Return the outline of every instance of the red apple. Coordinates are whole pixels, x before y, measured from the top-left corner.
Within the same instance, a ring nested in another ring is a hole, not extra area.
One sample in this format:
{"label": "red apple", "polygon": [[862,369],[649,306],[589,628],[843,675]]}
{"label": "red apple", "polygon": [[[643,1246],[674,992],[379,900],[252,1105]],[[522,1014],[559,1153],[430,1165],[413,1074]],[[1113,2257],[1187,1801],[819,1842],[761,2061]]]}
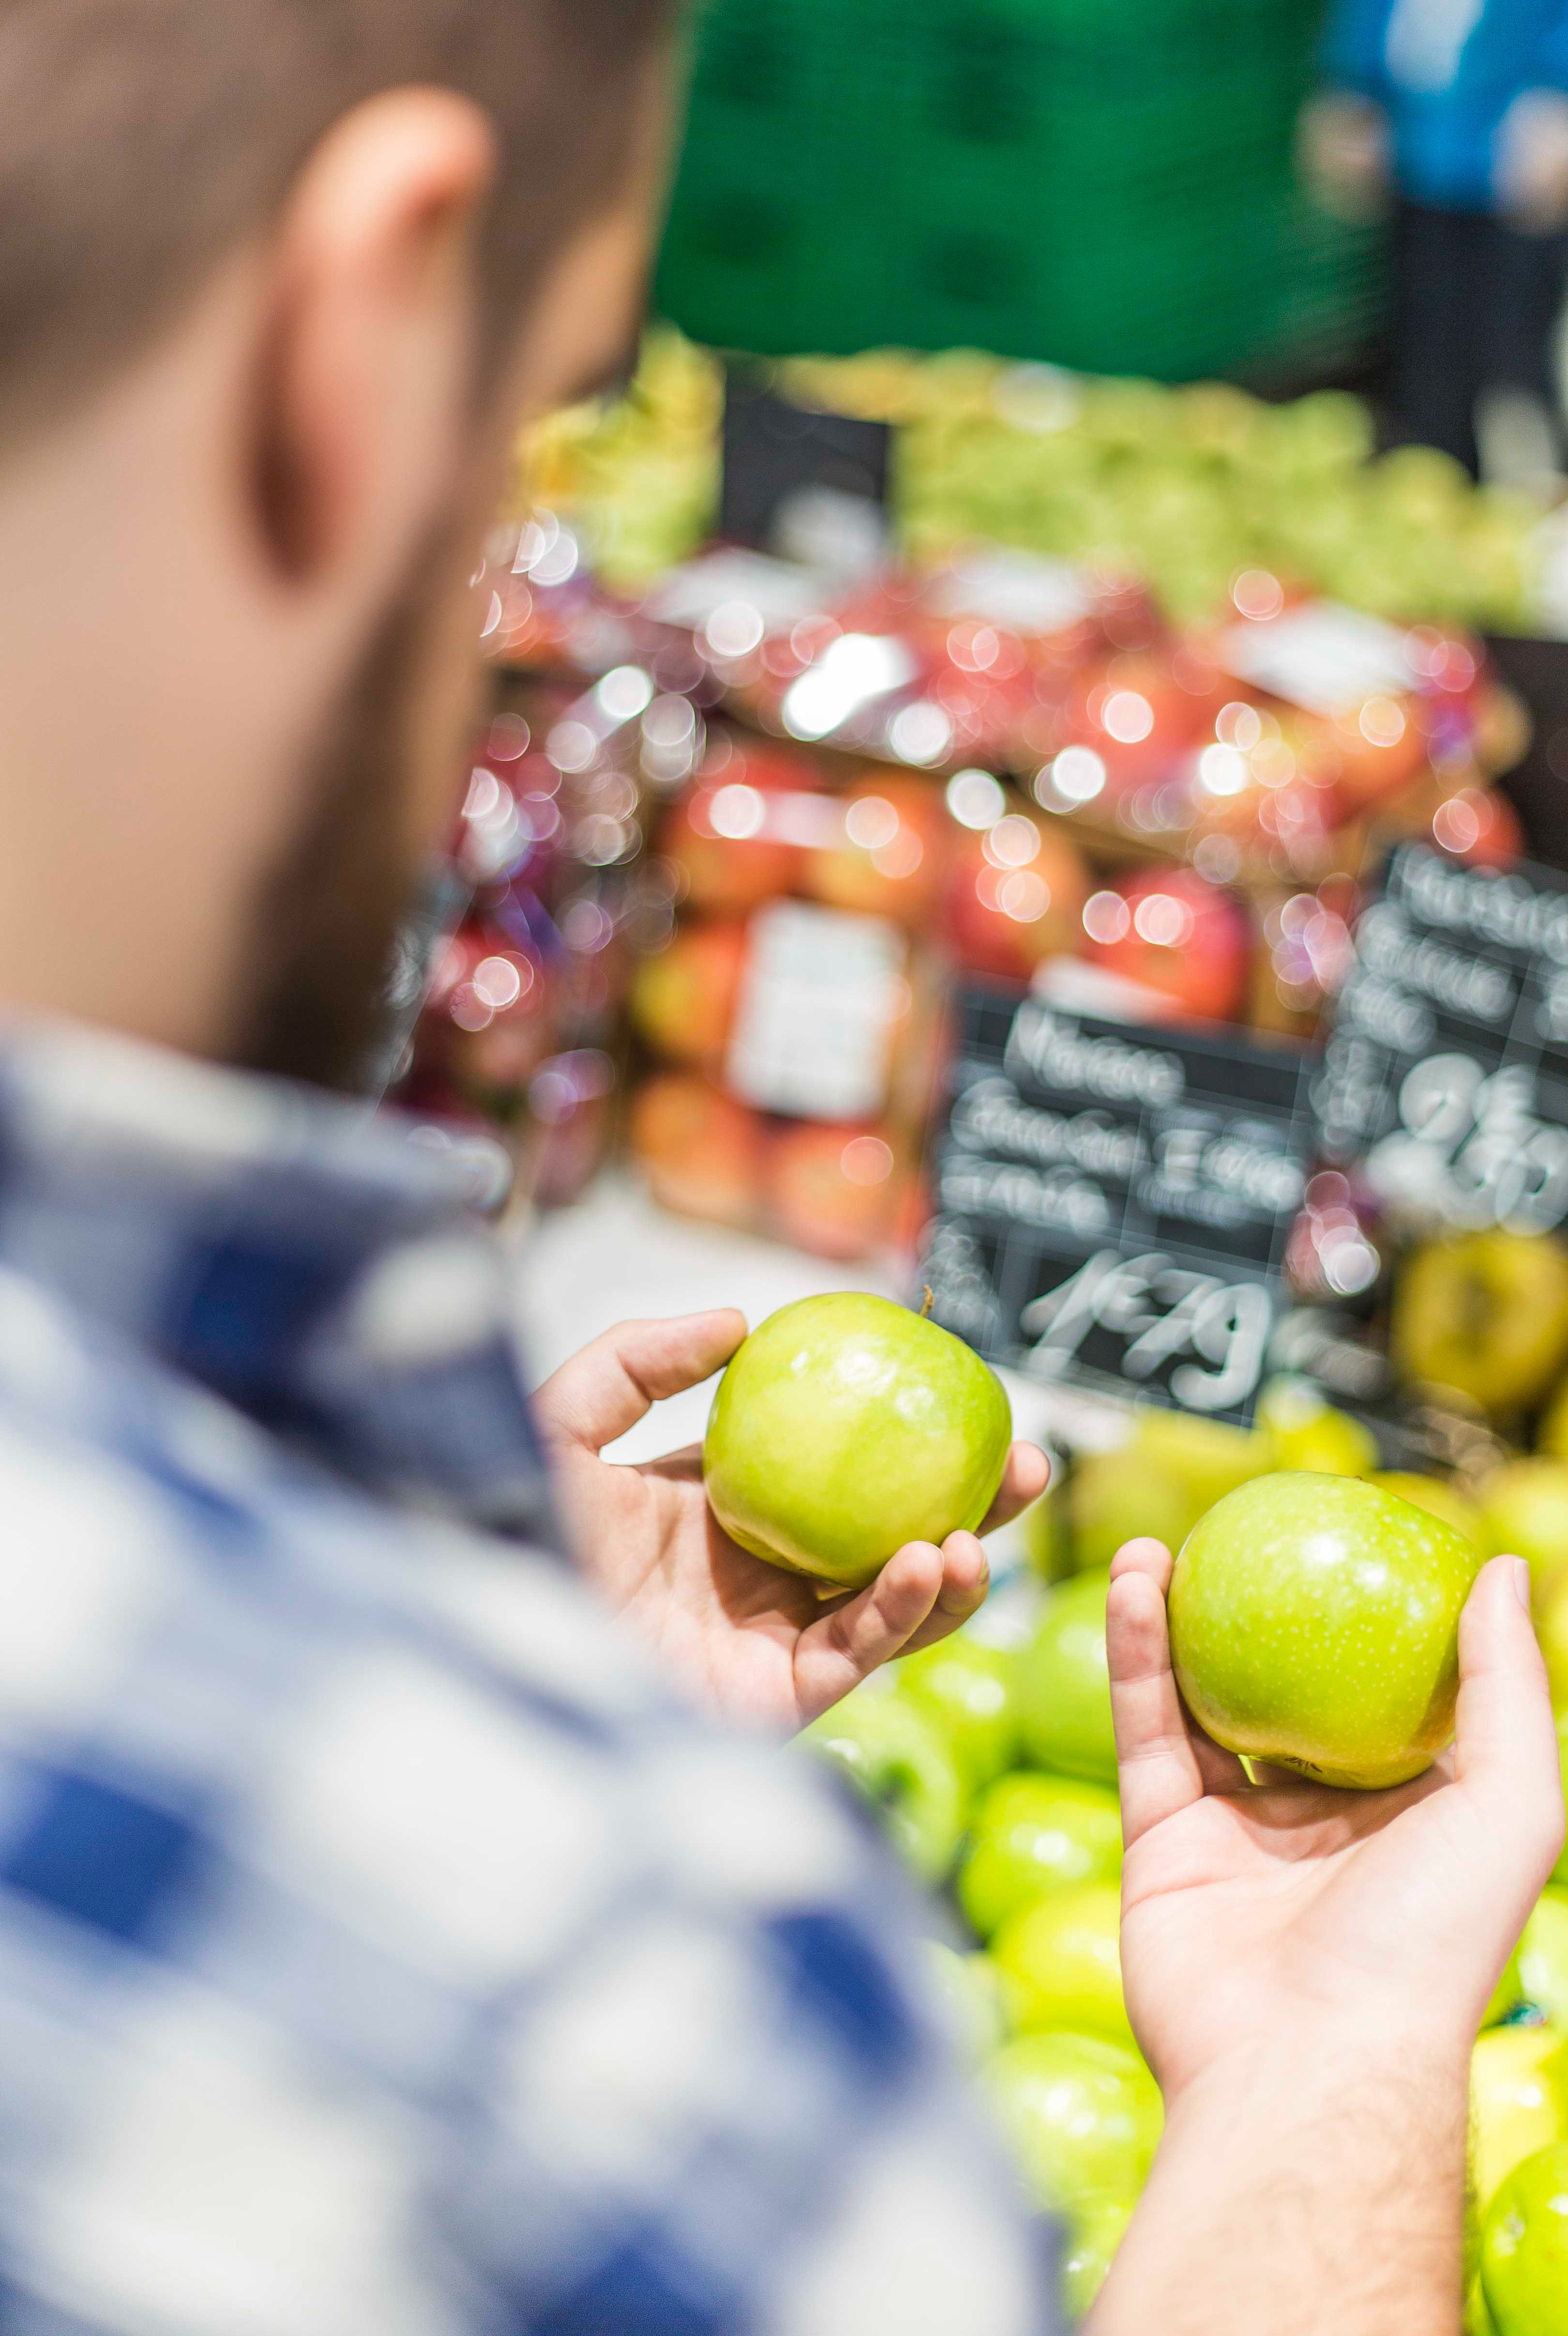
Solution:
{"label": "red apple", "polygon": [[1353,816],[1356,812],[1398,792],[1414,779],[1428,760],[1427,738],[1417,701],[1412,696],[1377,696],[1325,724],[1326,744],[1338,763],[1337,789],[1341,816]]}
{"label": "red apple", "polygon": [[554,997],[543,962],[508,934],[472,919],[445,943],[435,962],[424,1017],[425,1056],[433,1057],[458,1085],[494,1097],[511,1096],[524,1089],[555,1045]]}
{"label": "red apple", "polygon": [[657,848],[683,878],[686,900],[700,910],[743,911],[790,891],[797,878],[800,855],[794,840],[779,816],[780,797],[800,794],[815,774],[784,756],[762,750],[729,754],[722,763],[706,769],[661,823]]}
{"label": "red apple", "polygon": [[1252,939],[1245,912],[1234,899],[1183,866],[1170,865],[1145,870],[1092,897],[1083,911],[1086,958],[1121,977],[1176,1001],[1189,1015],[1213,1020],[1234,1019],[1245,1000]]}
{"label": "red apple", "polygon": [[896,1217],[901,1183],[893,1148],[875,1127],[804,1123],[787,1126],[774,1140],[767,1167],[766,1197],[777,1231],[786,1239],[821,1256],[847,1260],[863,1256],[890,1236]]}
{"label": "red apple", "polygon": [[870,776],[852,788],[842,803],[842,841],[833,847],[810,853],[804,861],[804,886],[817,899],[840,909],[885,916],[914,929],[923,925],[934,910],[958,831],[946,812],[940,786],[933,781],[889,771]]}
{"label": "red apple", "polygon": [[644,1170],[655,1197],[671,1210],[726,1224],[744,1226],[755,1220],[765,1147],[765,1130],[759,1117],[696,1076],[675,1073],[657,1075],[643,1085],[631,1103],[628,1129],[629,1146]]}
{"label": "red apple", "polygon": [[732,1024],[747,952],[747,929],[742,922],[717,921],[682,926],[657,954],[646,959],[634,976],[630,995],[631,1018],[652,1050],[679,1062],[715,1062],[722,1056]]}
{"label": "red apple", "polygon": [[1062,729],[1063,744],[1088,747],[1104,763],[1110,798],[1170,772],[1201,739],[1217,710],[1218,681],[1158,654],[1123,653],[1086,667],[1069,694]]}
{"label": "red apple", "polygon": [[1059,828],[1015,808],[981,834],[966,837],[956,855],[946,898],[946,931],[955,957],[966,969],[1008,980],[1027,981],[1042,959],[1076,948],[1091,882],[1086,865],[1072,840]]}
{"label": "red apple", "polygon": [[1514,865],[1524,853],[1525,845],[1523,829],[1511,802],[1495,788],[1469,787],[1457,791],[1438,805],[1430,822],[1432,839],[1444,852],[1466,865],[1502,869]]}

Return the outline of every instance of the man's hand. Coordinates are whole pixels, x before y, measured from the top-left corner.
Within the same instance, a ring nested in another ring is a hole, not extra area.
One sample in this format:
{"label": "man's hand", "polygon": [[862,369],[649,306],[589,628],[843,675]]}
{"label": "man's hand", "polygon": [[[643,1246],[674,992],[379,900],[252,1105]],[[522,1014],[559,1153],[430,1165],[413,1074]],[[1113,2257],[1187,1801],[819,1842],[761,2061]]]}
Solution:
{"label": "man's hand", "polygon": [[[948,1636],[976,1611],[989,1589],[985,1555],[975,1533],[956,1533],[941,1546],[912,1543],[898,1552],[863,1591],[824,1603],[811,1582],[745,1553],[719,1527],[706,1502],[698,1447],[641,1466],[608,1465],[599,1453],[642,1419],[653,1403],[698,1385],[726,1363],[747,1333],[743,1315],[725,1310],[670,1320],[621,1324],[564,1365],[538,1394],[534,1404],[585,1572],[657,1650],[685,1686],[730,1718],[782,1731],[809,1724],[885,1661]],[[1009,1521],[1043,1492],[1049,1474],[1045,1457],[1034,1445],[1014,1445],[1000,1494],[982,1531]]]}
{"label": "man's hand", "polygon": [[1461,1621],[1456,1747],[1423,1777],[1388,1794],[1338,1792],[1268,1771],[1256,1783],[1189,1719],[1172,1672],[1164,1603],[1173,1560],[1156,1543],[1135,1542],[1115,1559],[1106,1621],[1125,1825],[1123,1966],[1130,2016],[1166,2098],[1168,2127],[1153,2177],[1092,2323],[1096,2336],[1159,2326],[1164,2336],[1453,2336],[1458,2321],[1469,2049],[1493,1987],[1559,1852],[1564,1823],[1555,1732],[1521,1562],[1499,1557],[1480,1572]]}

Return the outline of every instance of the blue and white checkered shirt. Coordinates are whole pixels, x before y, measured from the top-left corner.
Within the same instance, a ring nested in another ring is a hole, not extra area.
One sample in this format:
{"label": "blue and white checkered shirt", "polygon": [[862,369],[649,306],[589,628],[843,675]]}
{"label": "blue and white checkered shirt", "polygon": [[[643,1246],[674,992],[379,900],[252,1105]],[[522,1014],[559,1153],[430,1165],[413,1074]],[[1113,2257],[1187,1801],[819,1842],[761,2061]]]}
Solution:
{"label": "blue and white checkered shirt", "polygon": [[676,1705],[552,1553],[549,1502],[511,1333],[507,1271],[450,1161],[348,1106],[86,1033],[20,1031],[0,1045],[0,2327],[13,2336],[1042,2336],[1054,2325],[1045,2254],[918,2003],[898,1886],[877,1850],[800,1761],[706,1729]]}

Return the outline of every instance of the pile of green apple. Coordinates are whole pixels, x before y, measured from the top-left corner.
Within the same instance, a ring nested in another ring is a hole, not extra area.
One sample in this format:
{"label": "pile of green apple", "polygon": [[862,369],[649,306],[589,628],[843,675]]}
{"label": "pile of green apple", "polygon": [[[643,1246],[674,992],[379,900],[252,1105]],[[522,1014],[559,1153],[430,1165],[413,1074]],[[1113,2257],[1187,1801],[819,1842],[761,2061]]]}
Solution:
{"label": "pile of green apple", "polygon": [[[916,1876],[945,1899],[951,1944],[930,1949],[939,1989],[1039,2204],[1066,2221],[1069,2308],[1086,2314],[1145,2179],[1161,2129],[1161,2098],[1128,2026],[1118,1952],[1121,1836],[1105,1650],[1106,1567],[1124,1541],[1149,1533],[1183,1552],[1172,1594],[1173,1646],[1187,1698],[1220,1740],[1345,1784],[1375,1787],[1426,1767],[1452,1724],[1456,1615],[1485,1553],[1522,1548],[1547,1584],[1562,1564],[1568,1604],[1568,1459],[1541,1456],[1500,1470],[1475,1499],[1446,1479],[1382,1473],[1369,1432],[1301,1381],[1285,1379],[1268,1387],[1251,1432],[1152,1408],[1130,1416],[1115,1449],[1078,1455],[1064,1485],[1031,1513],[1031,1553],[1042,1581],[1037,1621],[1022,1640],[977,1626],[881,1673],[808,1732],[808,1743],[851,1775],[877,1808]],[[1469,2303],[1471,2336],[1549,2336],[1568,2327],[1568,2263],[1557,2238],[1568,2197],[1568,1858],[1564,1859],[1494,1999],[1474,2055],[1474,2124],[1476,2281]],[[1310,1521],[1320,1576],[1325,1533],[1338,1533],[1358,1573],[1371,1535],[1390,1592],[1373,1621],[1387,1691],[1369,1730],[1366,1694],[1344,1692],[1368,1615],[1350,1583],[1336,1643],[1317,1611],[1313,1638],[1329,1650],[1316,1679],[1257,1633],[1229,1628],[1239,1597],[1290,1625],[1289,1549]],[[1568,1660],[1556,1668],[1568,1769]],[[1275,1540],[1286,1552],[1286,1570],[1258,1586]],[[1568,1450],[1568,1398],[1555,1413]],[[1279,1732],[1283,1710],[1305,1736]]]}

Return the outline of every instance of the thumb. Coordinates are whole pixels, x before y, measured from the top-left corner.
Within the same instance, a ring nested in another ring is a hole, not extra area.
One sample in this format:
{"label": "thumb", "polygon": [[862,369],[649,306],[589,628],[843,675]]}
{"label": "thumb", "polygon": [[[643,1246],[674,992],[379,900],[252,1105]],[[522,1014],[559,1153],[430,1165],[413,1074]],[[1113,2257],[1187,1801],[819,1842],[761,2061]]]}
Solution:
{"label": "thumb", "polygon": [[726,1309],[672,1319],[627,1322],[616,1326],[569,1360],[537,1391],[532,1403],[535,1417],[546,1442],[585,1449],[595,1454],[636,1426],[656,1402],[699,1385],[727,1363],[748,1332],[745,1319],[737,1309]]}
{"label": "thumb", "polygon": [[1456,1717],[1456,1776],[1467,1797],[1484,1804],[1489,1827],[1500,1831],[1530,1890],[1531,1903],[1560,1853],[1563,1842],[1564,1815],[1558,1740],[1544,1663],[1530,1620],[1530,1572],[1524,1559],[1501,1555],[1481,1569],[1461,1616],[1458,1634],[1460,1680]]}

